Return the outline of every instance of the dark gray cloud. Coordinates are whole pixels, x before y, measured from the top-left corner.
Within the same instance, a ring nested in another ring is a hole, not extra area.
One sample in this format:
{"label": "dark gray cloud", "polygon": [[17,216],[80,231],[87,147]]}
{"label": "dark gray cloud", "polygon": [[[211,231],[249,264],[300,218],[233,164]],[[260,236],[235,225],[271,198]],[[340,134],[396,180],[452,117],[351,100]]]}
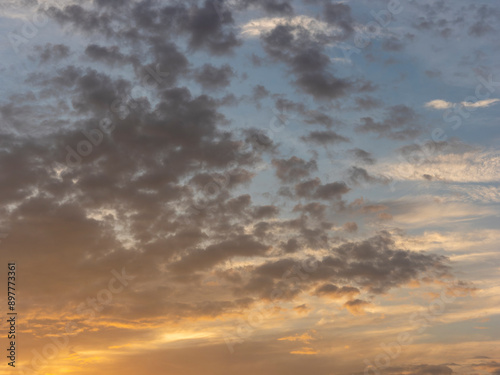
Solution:
{"label": "dark gray cloud", "polygon": [[264,206],[258,206],[254,208],[252,215],[255,219],[259,219],[276,216],[279,212],[279,208],[275,206],[271,205],[266,205]]}
{"label": "dark gray cloud", "polygon": [[[376,294],[380,294],[421,277],[433,277],[438,278],[448,275],[449,269],[446,258],[436,255],[398,249],[389,234],[382,231],[380,234],[364,241],[350,242],[330,249],[330,255],[316,260],[312,259],[305,263],[288,258],[268,262],[252,270],[250,279],[241,287],[236,287],[234,293],[271,299],[275,298],[289,300],[303,292],[307,292],[317,295],[329,295],[336,298],[348,295],[352,296],[364,291]],[[354,301],[348,301],[348,307],[354,307],[367,304],[366,300],[358,302]],[[300,278],[300,270],[307,275]],[[343,283],[349,284],[338,287]]]}
{"label": "dark gray cloud", "polygon": [[303,112],[304,117],[304,121],[305,123],[313,125],[314,124],[318,124],[324,126],[328,128],[333,126],[334,125],[338,124],[338,121],[334,120],[333,118],[326,114],[316,110],[311,110],[304,113]]}
{"label": "dark gray cloud", "polygon": [[289,1],[275,0],[239,0],[237,5],[244,8],[249,7],[258,7],[262,9],[266,12],[270,14],[291,15],[294,11],[293,7]]}
{"label": "dark gray cloud", "polygon": [[309,176],[313,172],[317,170],[317,165],[315,160],[311,160],[307,162],[304,160],[295,156],[288,159],[273,159],[272,163],[276,170],[276,176],[282,181],[286,183],[293,182]]}
{"label": "dark gray cloud", "polygon": [[[339,287],[333,284],[328,283],[322,285],[315,290],[315,295],[321,296],[325,295],[331,298],[341,298],[345,296],[360,294],[360,290],[356,288],[347,286]],[[347,303],[353,303],[351,300]]]}
{"label": "dark gray cloud", "polygon": [[386,184],[390,183],[390,179],[384,176],[373,176],[368,173],[366,169],[356,166],[352,166],[347,172],[347,178],[350,183],[354,185],[358,185],[363,183],[374,184]]}
{"label": "dark gray cloud", "polygon": [[118,8],[122,6],[126,5],[127,1],[125,0],[95,0],[96,4],[101,7]]}
{"label": "dark gray cloud", "polygon": [[314,178],[316,179],[309,180],[299,183],[295,185],[295,192],[298,197],[307,198],[328,200],[333,199],[340,199],[342,195],[350,191],[350,188],[343,182],[337,182],[322,184],[319,178]]}
{"label": "dark gray cloud", "polygon": [[168,15],[169,21],[176,20],[178,29],[190,35],[189,44],[193,49],[204,48],[217,55],[228,53],[241,44],[234,31],[224,29],[225,25],[230,25],[234,22],[230,11],[225,8],[218,7],[216,0],[206,0],[202,7],[195,6],[190,8],[189,12],[183,13],[184,17],[179,17],[176,10],[173,11],[167,7],[163,9],[163,13]]}
{"label": "dark gray cloud", "polygon": [[271,247],[259,242],[247,235],[240,235],[217,244],[211,245],[204,249],[197,250],[190,252],[180,260],[170,265],[170,267],[174,272],[183,273],[193,272],[210,268],[224,261],[236,256],[243,257],[249,257],[259,255],[264,255]]}
{"label": "dark gray cloud", "polygon": [[117,46],[102,46],[94,44],[89,44],[85,50],[85,54],[93,60],[98,61],[104,62],[112,66],[116,64],[124,64],[135,61],[137,62],[133,57],[127,56],[120,52],[120,48]]}
{"label": "dark gray cloud", "polygon": [[349,142],[349,139],[336,133],[336,132],[330,130],[328,131],[315,131],[311,132],[306,136],[301,137],[304,141],[322,145],[334,144],[342,142]]}
{"label": "dark gray cloud", "polygon": [[347,80],[334,77],[331,73],[320,73],[316,72],[314,73],[306,73],[300,76],[295,82],[303,91],[319,99],[334,99],[346,95],[353,85]]}
{"label": "dark gray cloud", "polygon": [[487,4],[473,4],[468,8],[475,11],[474,18],[474,23],[470,26],[468,30],[468,34],[475,37],[481,37],[488,34],[494,35],[497,32],[497,28],[495,28],[500,20],[500,13],[499,9],[491,6]]}
{"label": "dark gray cloud", "polygon": [[214,90],[226,87],[231,84],[231,78],[235,76],[233,69],[227,64],[222,65],[218,68],[210,64],[205,64],[200,68],[195,71],[194,75],[194,79],[205,89]]}
{"label": "dark gray cloud", "polygon": [[257,102],[262,99],[270,95],[270,92],[262,85],[257,85],[253,87],[253,94],[252,96],[253,100]]}
{"label": "dark gray cloud", "polygon": [[92,9],[88,10],[79,5],[68,5],[61,9],[52,6],[47,9],[47,14],[60,24],[65,25],[69,24],[79,30],[89,33],[100,33],[108,37],[114,36],[114,31],[111,25],[113,17],[109,12],[101,12]]}
{"label": "dark gray cloud", "polygon": [[398,38],[394,37],[389,37],[391,38],[385,39],[382,43],[382,49],[386,51],[396,52],[397,51],[401,51],[404,47],[405,46],[403,42]]}
{"label": "dark gray cloud", "polygon": [[38,52],[39,56],[40,63],[52,62],[56,62],[65,58],[70,55],[70,47],[63,44],[54,44],[48,43],[43,46],[38,45],[33,48]]}
{"label": "dark gray cloud", "polygon": [[[86,9],[78,5],[69,5],[63,8],[50,7],[47,12],[54,20],[63,25],[68,24],[79,30],[92,34],[99,33],[109,38],[120,38],[127,39],[132,42],[137,42],[143,37],[147,38],[151,33],[187,36],[189,47],[195,50],[202,49],[217,55],[231,53],[233,49],[241,44],[231,26],[234,22],[231,12],[227,7],[221,7],[216,0],[206,0],[201,4],[175,3],[163,6],[147,0],[136,3],[131,7],[118,7],[122,12],[112,12],[113,6],[121,3],[116,4],[103,1],[96,3],[101,8],[95,9]],[[113,27],[114,23],[121,23],[121,28],[117,29]],[[125,18],[129,23],[124,23]]]}
{"label": "dark gray cloud", "polygon": [[347,38],[353,34],[354,30],[354,20],[351,14],[351,9],[349,5],[345,3],[325,1],[323,11],[323,16],[326,22],[340,27],[343,31],[343,38]]}
{"label": "dark gray cloud", "polygon": [[382,102],[379,100],[375,98],[368,96],[364,96],[366,97],[356,97],[355,100],[356,106],[355,108],[359,110],[369,110],[377,108],[379,108],[382,106]]}
{"label": "dark gray cloud", "polygon": [[324,218],[327,207],[326,205],[316,202],[312,202],[305,205],[299,204],[294,207],[293,211],[296,212],[302,212],[307,213],[311,215],[311,217],[318,219],[322,219]]}
{"label": "dark gray cloud", "polygon": [[301,246],[299,242],[296,238],[290,238],[292,239],[288,239],[286,242],[282,242],[281,241],[280,246],[285,252],[286,253],[293,253],[297,251],[301,248]]}
{"label": "dark gray cloud", "polygon": [[444,38],[448,38],[462,34],[466,32],[469,37],[479,38],[487,36],[493,36],[497,30],[496,26],[500,18],[500,11],[489,4],[465,4],[454,7],[447,3],[442,1],[426,4],[414,3],[413,6],[418,10],[418,15],[413,23],[413,27],[420,31],[427,31]]}
{"label": "dark gray cloud", "polygon": [[349,153],[353,155],[357,161],[366,164],[371,165],[375,164],[376,161],[372,155],[372,154],[364,150],[357,148],[349,150]]}
{"label": "dark gray cloud", "polygon": [[323,45],[317,41],[317,36],[311,35],[310,32],[299,26],[293,26],[289,24],[277,25],[273,30],[261,37],[264,49],[273,59],[279,60],[287,64],[291,72],[295,75],[296,79],[293,81],[298,88],[317,99],[333,99],[341,97],[352,91],[364,91],[356,82],[351,80],[334,76],[331,71],[331,65],[329,56],[325,53]]}

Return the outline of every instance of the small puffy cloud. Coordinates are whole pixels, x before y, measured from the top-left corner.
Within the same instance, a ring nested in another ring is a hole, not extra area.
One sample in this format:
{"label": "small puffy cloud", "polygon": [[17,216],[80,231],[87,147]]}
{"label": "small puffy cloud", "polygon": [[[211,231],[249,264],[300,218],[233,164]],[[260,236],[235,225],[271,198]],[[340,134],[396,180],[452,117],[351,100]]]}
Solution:
{"label": "small puffy cloud", "polygon": [[447,109],[453,107],[454,105],[453,103],[445,101],[446,100],[436,99],[438,100],[433,100],[426,103],[425,106],[425,107],[429,108],[438,109]]}

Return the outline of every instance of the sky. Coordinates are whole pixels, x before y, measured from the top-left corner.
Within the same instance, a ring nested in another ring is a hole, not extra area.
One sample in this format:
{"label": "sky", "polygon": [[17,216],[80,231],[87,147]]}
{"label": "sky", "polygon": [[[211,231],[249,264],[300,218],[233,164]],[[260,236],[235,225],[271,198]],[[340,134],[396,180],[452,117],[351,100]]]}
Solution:
{"label": "sky", "polygon": [[[356,375],[500,375],[500,141],[500,5],[497,1],[391,0],[198,0],[5,0],[0,7],[0,221],[0,277],[7,282],[8,262],[16,262],[16,311],[15,368],[3,354],[0,374],[87,375],[171,374]],[[6,295],[2,295],[2,352],[9,351]]]}

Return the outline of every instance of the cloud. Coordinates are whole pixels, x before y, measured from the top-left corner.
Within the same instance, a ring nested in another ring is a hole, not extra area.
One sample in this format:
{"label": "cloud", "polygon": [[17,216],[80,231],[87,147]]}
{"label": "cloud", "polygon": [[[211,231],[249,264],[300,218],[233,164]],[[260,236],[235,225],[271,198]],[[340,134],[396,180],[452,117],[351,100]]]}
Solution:
{"label": "cloud", "polygon": [[337,182],[322,184],[319,178],[309,180],[299,183],[295,185],[295,193],[300,197],[306,197],[316,199],[330,200],[331,199],[338,199],[344,194],[348,193],[351,189],[343,182]]}
{"label": "cloud", "polygon": [[393,202],[384,202],[389,206],[391,214],[393,218],[393,223],[401,228],[427,228],[438,224],[442,227],[450,227],[462,222],[472,222],[491,217],[495,214],[495,210],[489,207],[482,205],[475,205],[471,203],[465,203],[460,200],[439,199],[439,196],[428,196],[424,195],[420,196],[401,198]]}
{"label": "cloud", "polygon": [[485,108],[500,101],[500,99],[496,98],[493,99],[479,100],[475,102],[461,102],[460,104],[465,107],[468,108]]}
{"label": "cloud", "polygon": [[254,208],[253,214],[252,214],[255,219],[261,219],[267,217],[272,217],[276,216],[279,212],[279,208],[275,206],[271,205],[268,205],[264,206],[259,206]]}
{"label": "cloud", "polygon": [[500,203],[500,187],[488,185],[486,186],[475,184],[468,184],[464,185],[460,184],[455,184],[450,186],[450,190],[454,191],[459,195],[461,199],[467,201],[487,203]]}
{"label": "cloud", "polygon": [[405,105],[396,105],[386,109],[384,118],[380,122],[371,117],[365,117],[361,118],[361,124],[356,127],[356,131],[360,133],[373,133],[377,134],[379,138],[387,138],[397,140],[403,140],[413,138],[420,134],[424,128],[419,122],[419,117],[413,109]]}
{"label": "cloud", "polygon": [[310,311],[313,310],[305,304],[303,304],[301,305],[296,306],[292,309],[295,311],[299,314],[306,314]]}
{"label": "cloud", "polygon": [[[71,347],[44,367],[46,373],[136,374],[139,370],[154,373],[184,371],[187,375],[211,372],[302,374],[354,373],[363,365],[356,358],[342,354],[347,336],[351,347],[365,350],[370,337],[380,342],[388,333],[405,330],[394,317],[399,310],[414,311],[406,291],[396,290],[419,282],[446,286],[452,270],[444,253],[459,263],[493,258],[497,234],[478,230],[472,234],[467,220],[494,215],[498,198],[496,149],[480,149],[450,142],[403,146],[390,141],[408,139],[426,129],[425,121],[400,93],[404,77],[390,85],[391,95],[387,96],[387,77],[374,74],[374,63],[366,69],[347,69],[343,56],[359,28],[355,17],[361,10],[358,3],[308,0],[301,5],[283,0],[205,0],[180,2],[97,0],[79,5],[64,4],[48,6],[48,28],[31,39],[29,74],[11,76],[11,66],[22,65],[21,56],[5,53],[6,84],[0,108],[3,124],[0,140],[0,214],[2,254],[22,264],[23,313],[31,330],[25,333],[25,353],[43,349],[47,339],[63,332],[67,323],[78,324],[77,334],[70,337]],[[390,200],[384,200],[383,186],[360,189],[363,184],[386,184],[385,174],[411,182],[412,188],[432,188],[447,180],[448,197],[419,196],[402,183]],[[430,33],[455,27],[438,1],[430,5],[411,4],[402,20],[429,11]],[[102,299],[114,270],[131,276],[131,283],[97,311],[85,302]],[[491,9],[470,5],[472,21],[455,21],[474,37],[493,34],[487,25],[473,25],[482,19],[491,22]],[[407,54],[409,49],[390,36],[352,59],[356,64],[372,54]],[[254,107],[274,104],[280,121],[294,115],[295,121],[278,134],[268,127],[268,114]],[[434,224],[455,226],[446,236],[405,234],[402,229],[421,229],[425,233]],[[227,361],[227,334],[234,332],[241,352],[234,361]],[[393,373],[438,373],[433,364],[422,368],[407,366]],[[458,301],[450,312],[457,323],[469,313]],[[497,104],[494,100],[461,104],[471,109]],[[422,166],[412,169],[407,162],[416,153],[421,153]],[[304,324],[322,325],[321,338],[304,329]],[[479,301],[476,313],[497,311]],[[15,16],[33,17],[31,0],[28,7]],[[488,66],[488,60],[472,54],[477,66]],[[251,323],[251,330],[240,336],[242,321]],[[496,289],[490,288],[476,294],[494,297]],[[470,290],[467,283],[456,285],[461,294]],[[398,32],[414,26],[393,24]],[[29,365],[31,358],[22,357],[19,366]],[[326,181],[325,163],[333,167]],[[67,164],[68,156],[79,157],[77,162]],[[5,18],[8,28],[19,20]],[[381,141],[359,137],[359,133],[373,136]],[[486,246],[488,253],[470,252]],[[352,317],[368,309],[375,313]],[[84,321],[92,312],[97,319]]]}
{"label": "cloud", "polygon": [[333,144],[343,142],[349,142],[349,139],[340,135],[333,131],[313,131],[306,136],[301,137],[302,140],[313,143],[321,145]]}
{"label": "cloud", "polygon": [[312,202],[305,205],[299,204],[294,207],[293,212],[301,211],[302,212],[310,214],[312,218],[322,219],[324,218],[327,207],[326,205],[316,202]]}
{"label": "cloud", "polygon": [[337,299],[342,298],[346,296],[350,298],[360,293],[360,290],[356,288],[348,286],[339,287],[333,284],[324,284],[316,289],[315,294],[319,296],[326,296],[330,298]]}
{"label": "cloud", "polygon": [[[278,338],[279,341],[284,341],[282,340],[289,341],[299,341],[308,344],[313,338],[310,333],[307,332],[301,335],[288,336],[286,337]],[[315,331],[313,330],[312,332],[314,333]]]}
{"label": "cloud", "polygon": [[235,287],[234,291],[236,295],[254,298],[258,297],[274,301],[283,300],[287,301],[297,298],[303,293],[337,299],[346,296],[353,296],[359,294],[362,290],[371,293],[378,294],[387,293],[390,289],[406,284],[412,280],[417,280],[423,275],[438,279],[447,275],[449,270],[445,257],[413,251],[400,250],[388,233],[382,233],[365,241],[351,242],[331,248],[328,255],[318,259],[312,259],[308,261],[289,258],[283,258],[279,260],[269,260],[259,265],[247,269],[248,275],[244,285]]}
{"label": "cloud", "polygon": [[307,355],[313,355],[318,354],[318,352],[312,348],[306,347],[305,347],[298,350],[291,351],[290,354]]}
{"label": "cloud", "polygon": [[70,55],[70,48],[63,44],[54,44],[48,43],[43,46],[35,46],[35,50],[37,51],[39,55],[40,63],[55,62],[59,61],[66,58]]}
{"label": "cloud", "polygon": [[382,107],[383,103],[379,100],[369,96],[364,96],[366,97],[356,97],[355,99],[356,107],[354,107],[358,110],[364,110],[364,111]]}
{"label": "cloud", "polygon": [[249,257],[259,255],[264,255],[271,247],[254,240],[250,235],[240,235],[232,239],[226,240],[217,244],[213,244],[202,250],[198,249],[190,252],[177,262],[173,263],[170,268],[175,272],[183,273],[206,269],[231,258],[237,256]]}
{"label": "cloud", "polygon": [[238,4],[235,4],[243,8],[252,7],[259,7],[267,13],[270,14],[279,14],[290,15],[294,13],[293,7],[288,1],[276,0],[233,0]]}
{"label": "cloud", "polygon": [[351,233],[356,232],[358,229],[358,225],[354,222],[348,222],[343,225],[343,228],[346,232]]}
{"label": "cloud", "polygon": [[423,146],[417,146],[410,149],[404,149],[403,153],[408,153],[410,162],[404,161],[398,163],[388,162],[382,163],[380,167],[374,168],[380,173],[396,180],[407,180],[411,181],[420,180],[429,180],[428,176],[432,176],[431,180],[466,183],[491,183],[499,181],[498,170],[498,166],[500,162],[500,154],[497,149],[459,152],[453,152],[453,148],[449,145]]}
{"label": "cloud", "polygon": [[123,65],[131,62],[138,63],[137,59],[131,56],[127,56],[121,53],[119,46],[102,46],[94,44],[89,44],[85,50],[85,54],[93,60],[98,61],[104,62],[112,66],[116,64]]}
{"label": "cloud", "polygon": [[309,177],[312,172],[317,170],[317,165],[315,160],[311,160],[307,162],[304,160],[295,156],[288,159],[273,159],[272,164],[276,170],[276,175],[281,181],[286,182],[292,182],[297,181],[305,177]]}
{"label": "cloud", "polygon": [[205,89],[213,90],[222,88],[227,87],[230,83],[230,79],[236,75],[233,70],[227,63],[219,68],[213,66],[209,64],[205,64],[195,72],[194,75],[195,80]]}
{"label": "cloud", "polygon": [[438,109],[445,109],[452,108],[454,105],[454,103],[453,103],[438,99],[437,99],[426,103],[425,106],[429,108]]}
{"label": "cloud", "polygon": [[444,364],[440,365],[420,364],[419,365],[397,366],[390,366],[383,369],[388,374],[399,374],[404,373],[410,375],[451,375],[456,373],[448,366],[453,366]]}
{"label": "cloud", "polygon": [[364,150],[357,148],[349,150],[349,153],[353,155],[356,159],[359,162],[371,165],[375,164],[376,161],[372,155],[372,154]]}
{"label": "cloud", "polygon": [[371,305],[371,303],[370,302],[358,299],[354,299],[356,300],[348,301],[343,305],[351,314],[356,315],[361,315],[365,314],[364,306],[365,307]]}
{"label": "cloud", "polygon": [[430,101],[425,104],[425,107],[429,108],[442,110],[445,109],[453,108],[459,105],[466,108],[486,108],[500,101],[497,97],[492,99],[478,100],[474,102],[468,102],[464,101],[459,103],[454,103],[445,101],[439,99]]}
{"label": "cloud", "polygon": [[288,22],[283,24],[279,24],[263,34],[260,39],[264,49],[271,58],[286,63],[290,71],[294,74],[295,78],[292,82],[305,93],[319,100],[330,100],[342,97],[351,92],[362,92],[371,87],[370,82],[360,79],[355,80],[337,77],[332,73],[330,57],[325,52],[326,45],[320,40],[316,40],[318,36],[311,31],[293,23]]}
{"label": "cloud", "polygon": [[313,34],[329,34],[338,35],[341,30],[337,27],[335,27],[327,23],[305,15],[300,15],[289,18],[279,17],[270,18],[268,17],[258,19],[254,19],[241,26],[241,36],[249,38],[255,38],[270,32],[278,26],[283,25],[289,25],[296,29],[303,29]]}
{"label": "cloud", "polygon": [[347,180],[353,185],[359,185],[363,183],[380,184],[386,185],[391,181],[388,177],[381,175],[377,176],[373,176],[368,173],[366,169],[360,167],[352,166],[347,172]]}

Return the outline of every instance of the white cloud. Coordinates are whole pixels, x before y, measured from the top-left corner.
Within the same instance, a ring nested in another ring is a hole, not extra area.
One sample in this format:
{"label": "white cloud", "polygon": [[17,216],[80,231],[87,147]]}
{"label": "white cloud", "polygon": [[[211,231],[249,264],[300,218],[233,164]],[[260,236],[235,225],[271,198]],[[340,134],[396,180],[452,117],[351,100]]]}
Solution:
{"label": "white cloud", "polygon": [[424,107],[441,110],[452,108],[458,105],[462,106],[466,108],[485,108],[500,101],[500,99],[495,98],[492,99],[479,100],[475,102],[470,102],[464,101],[460,103],[454,103],[439,99],[433,100],[426,103]]}
{"label": "white cloud", "polygon": [[437,100],[433,100],[425,104],[425,107],[436,109],[447,109],[453,107],[454,105],[453,103],[438,99]]}
{"label": "white cloud", "polygon": [[476,102],[461,102],[461,105],[467,108],[484,108],[489,106],[499,101],[500,101],[500,99],[495,99],[497,98],[493,99],[480,100]]}

